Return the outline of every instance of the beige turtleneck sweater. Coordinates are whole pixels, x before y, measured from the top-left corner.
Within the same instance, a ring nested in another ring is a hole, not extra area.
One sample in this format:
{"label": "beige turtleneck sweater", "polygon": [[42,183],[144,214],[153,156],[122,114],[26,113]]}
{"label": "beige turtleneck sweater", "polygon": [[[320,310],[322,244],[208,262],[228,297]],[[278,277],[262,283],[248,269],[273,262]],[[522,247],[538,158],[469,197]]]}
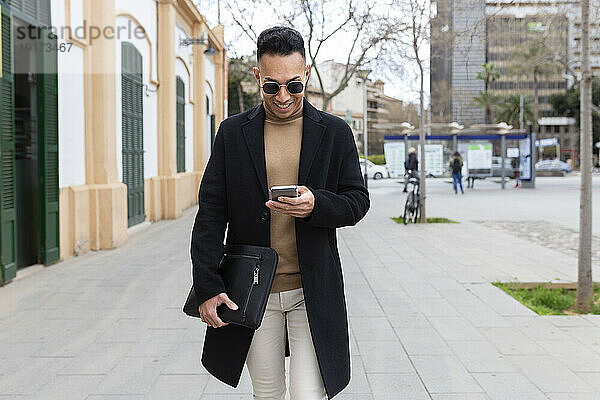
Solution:
{"label": "beige turtleneck sweater", "polygon": [[[283,185],[297,185],[303,123],[303,106],[288,117],[282,119],[273,114],[265,107],[264,137],[267,178],[268,187]],[[270,293],[290,290],[302,287],[296,242],[295,217],[271,210],[270,215],[270,246],[278,252],[279,259],[275,277]]]}

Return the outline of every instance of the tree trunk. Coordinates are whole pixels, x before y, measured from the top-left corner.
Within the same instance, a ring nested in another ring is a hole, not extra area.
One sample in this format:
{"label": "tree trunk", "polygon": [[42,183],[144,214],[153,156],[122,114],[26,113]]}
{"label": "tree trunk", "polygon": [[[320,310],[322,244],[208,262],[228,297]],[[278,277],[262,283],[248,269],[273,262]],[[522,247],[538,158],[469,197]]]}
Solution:
{"label": "tree trunk", "polygon": [[427,223],[426,214],[426,180],[425,157],[425,128],[424,105],[424,73],[421,60],[417,57],[417,61],[420,72],[420,131],[419,144],[421,152],[420,157],[420,199],[421,208],[420,213],[420,223]]}
{"label": "tree trunk", "polygon": [[537,135],[539,133],[537,129],[538,125],[538,100],[539,102],[538,95],[538,74],[536,70],[535,69],[533,74],[534,82],[534,99],[533,116],[534,122],[533,120],[533,125],[534,131],[535,131]]}
{"label": "tree trunk", "polygon": [[592,80],[590,64],[589,29],[589,0],[581,0],[582,16],[582,75],[580,105],[581,118],[580,147],[580,158],[581,180],[580,203],[579,238],[578,265],[578,286],[575,306],[578,311],[584,313],[590,313],[593,302],[593,290],[591,256],[592,228],[592,194],[591,187],[592,181],[591,177],[592,159],[592,118],[591,113],[592,91]]}
{"label": "tree trunk", "polygon": [[328,112],[327,111],[327,109],[331,100],[331,98],[330,97],[325,95],[325,93],[322,93],[322,100],[323,98],[322,107],[322,111]]}

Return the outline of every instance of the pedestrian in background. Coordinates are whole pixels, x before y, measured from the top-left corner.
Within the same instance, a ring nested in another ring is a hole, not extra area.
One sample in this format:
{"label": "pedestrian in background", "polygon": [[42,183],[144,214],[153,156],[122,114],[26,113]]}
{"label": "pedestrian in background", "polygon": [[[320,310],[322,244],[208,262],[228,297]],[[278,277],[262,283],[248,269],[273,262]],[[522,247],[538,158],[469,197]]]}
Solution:
{"label": "pedestrian in background", "polygon": [[410,147],[408,157],[404,164],[405,170],[405,174],[404,187],[403,192],[407,192],[407,186],[408,182],[411,177],[416,177],[418,172],[418,161],[415,147]]}
{"label": "pedestrian in background", "polygon": [[511,162],[511,166],[514,172],[515,176],[515,183],[514,188],[518,188],[520,186],[519,181],[519,157],[514,157]]}
{"label": "pedestrian in background", "polygon": [[462,195],[464,192],[462,182],[462,174],[463,160],[459,152],[454,152],[450,160],[449,164],[452,175],[453,183],[453,187],[456,195],[457,193],[457,183],[459,184]]}

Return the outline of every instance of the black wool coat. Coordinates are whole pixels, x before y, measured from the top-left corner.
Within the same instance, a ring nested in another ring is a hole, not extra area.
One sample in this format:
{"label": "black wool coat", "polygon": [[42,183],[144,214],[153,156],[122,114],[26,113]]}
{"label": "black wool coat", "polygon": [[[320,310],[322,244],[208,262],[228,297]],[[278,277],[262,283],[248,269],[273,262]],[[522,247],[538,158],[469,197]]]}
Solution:
{"label": "black wool coat", "polygon": [[[296,237],[301,278],[310,329],[324,386],[330,399],[346,387],[350,379],[350,358],[347,313],[341,264],[337,244],[336,228],[356,225],[370,209],[370,198],[361,173],[356,145],[350,127],[340,118],[318,110],[303,99],[303,128],[297,184],[309,187],[315,198],[314,210],[308,217],[295,219]],[[201,303],[225,291],[224,285],[216,271],[223,252],[223,240],[227,224],[226,244],[246,244],[270,247],[270,209],[265,205],[268,195],[264,145],[264,107],[262,103],[252,109],[224,120],[220,125],[214,141],[214,145],[199,188],[199,206],[192,231],[191,250],[193,285]],[[218,328],[207,326],[201,361],[209,373],[230,386],[237,387],[255,330],[233,324]],[[288,344],[285,355],[290,355]]]}

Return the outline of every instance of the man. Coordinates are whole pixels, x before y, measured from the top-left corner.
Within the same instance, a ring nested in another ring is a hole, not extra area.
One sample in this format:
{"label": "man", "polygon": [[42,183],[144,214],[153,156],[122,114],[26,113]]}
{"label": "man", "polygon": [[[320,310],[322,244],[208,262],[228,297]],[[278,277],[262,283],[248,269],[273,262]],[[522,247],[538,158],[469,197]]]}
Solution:
{"label": "man", "polygon": [[462,182],[462,170],[464,163],[460,153],[457,151],[453,153],[453,154],[449,162],[449,168],[451,172],[453,181],[453,187],[456,195],[457,193],[457,184],[459,184],[462,195],[464,192]]}
{"label": "man", "polygon": [[404,187],[403,192],[407,192],[407,188],[408,182],[411,177],[418,177],[418,161],[415,147],[410,147],[408,157],[404,164],[405,170],[405,174]]}
{"label": "man", "polygon": [[[252,380],[254,399],[284,400],[286,391],[285,357],[290,356],[290,400],[319,400],[331,398],[347,386],[350,379],[349,336],[342,270],[337,245],[336,228],[355,225],[364,217],[370,207],[369,193],[364,184],[353,134],[349,126],[341,119],[314,108],[303,96],[310,69],[306,62],[303,39],[296,30],[275,26],[260,33],[257,44],[258,67],[252,70],[262,91],[263,102],[255,108],[229,118],[220,124],[199,191],[199,207],[193,227],[191,249],[194,287],[201,304],[199,310],[202,319],[207,325],[201,362],[212,375],[232,386],[237,387],[245,362]],[[256,331],[221,321],[215,308],[222,303],[235,310],[237,306],[227,296],[217,268],[222,255],[224,231],[228,222],[226,244],[246,244],[272,247],[280,254],[277,271],[261,326]],[[268,200],[268,186],[298,184],[300,196],[296,198],[280,197],[281,203]]]}

